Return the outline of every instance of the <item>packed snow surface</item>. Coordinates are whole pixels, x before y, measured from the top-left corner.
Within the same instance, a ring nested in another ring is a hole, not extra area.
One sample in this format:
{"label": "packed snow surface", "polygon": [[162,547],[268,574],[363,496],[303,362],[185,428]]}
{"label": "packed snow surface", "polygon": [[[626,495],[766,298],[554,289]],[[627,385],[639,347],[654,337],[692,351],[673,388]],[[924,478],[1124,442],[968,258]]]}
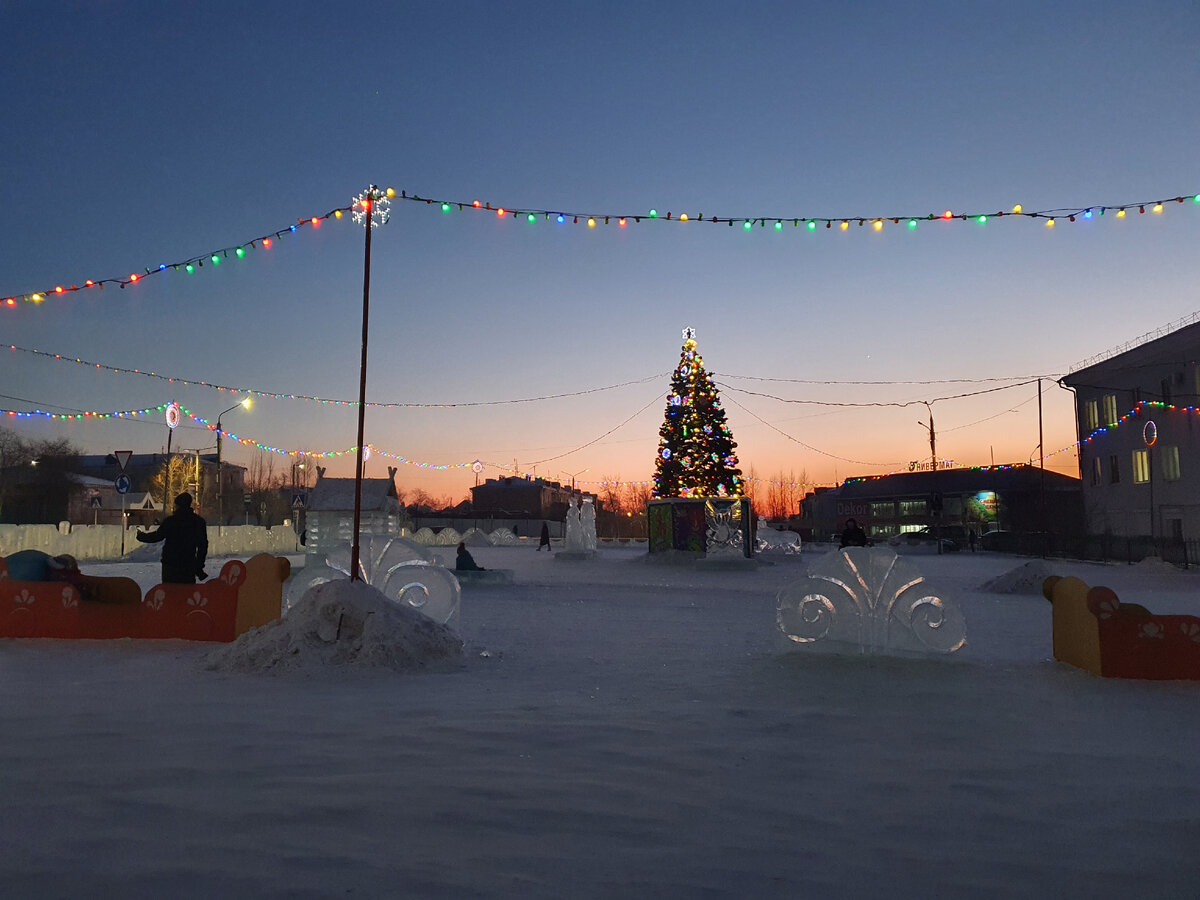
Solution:
{"label": "packed snow surface", "polygon": [[[1003,595],[979,587],[1028,561],[990,553],[911,556],[911,563],[961,609],[971,641],[957,653],[935,659],[807,652],[775,626],[776,592],[808,571],[822,550],[764,553],[753,570],[704,570],[646,561],[644,547],[601,546],[594,559],[565,563],[526,545],[472,548],[481,566],[514,569],[515,584],[464,590],[458,628],[466,652],[423,667],[357,664],[370,656],[328,637],[333,606],[316,607],[284,626],[306,664],[286,669],[279,628],[224,649],[227,665],[205,668],[221,649],[179,641],[0,641],[0,883],[5,897],[71,897],[766,898],[1195,898],[1200,887],[1200,683],[1106,680],[1052,660],[1050,607],[1037,590]],[[1112,587],[1122,599],[1164,612],[1200,614],[1200,583],[1195,572],[1049,561],[1049,571]],[[450,649],[435,630],[419,641],[398,618],[378,634],[387,660]],[[156,584],[158,564],[83,566]],[[373,631],[356,599],[337,602]]]}

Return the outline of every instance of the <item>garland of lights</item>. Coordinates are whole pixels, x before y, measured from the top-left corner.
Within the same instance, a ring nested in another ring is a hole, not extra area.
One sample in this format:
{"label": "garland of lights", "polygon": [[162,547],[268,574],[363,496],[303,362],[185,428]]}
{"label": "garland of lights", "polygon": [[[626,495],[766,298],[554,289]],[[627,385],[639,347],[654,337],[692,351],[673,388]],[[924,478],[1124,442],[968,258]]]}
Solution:
{"label": "garland of lights", "polygon": [[[1052,229],[1061,218],[1073,222],[1113,213],[1116,218],[1125,218],[1128,211],[1136,208],[1139,214],[1164,212],[1168,202],[1182,204],[1187,199],[1200,206],[1200,193],[1183,194],[1158,200],[1120,204],[1094,204],[1080,207],[1025,211],[1019,203],[1008,212],[958,213],[948,210],[918,215],[757,216],[741,217],[667,212],[661,216],[655,207],[638,214],[584,213],[537,208],[498,206],[476,200],[470,202],[432,199],[404,192],[397,198],[392,188],[383,192],[386,197],[437,206],[444,214],[455,210],[489,212],[500,218],[523,219],[531,224],[552,219],[558,224],[583,222],[590,228],[614,222],[623,229],[629,222],[658,221],[682,223],[706,221],[731,226],[739,224],[747,231],[770,224],[775,231],[782,231],[785,225],[804,226],[809,231],[837,228],[846,232],[852,223],[860,227],[870,223],[874,231],[882,231],[888,223],[914,230],[921,221],[971,221],[981,225],[993,218],[1013,217],[1041,220]],[[176,262],[144,267],[142,274],[134,272],[128,276],[86,280],[83,284],[60,285],[37,291],[11,295],[0,299],[0,305],[13,308],[20,302],[41,303],[49,297],[91,288],[103,288],[108,283],[123,289],[161,271],[184,269],[189,275],[207,262],[217,267],[232,254],[237,258],[244,258],[247,249],[270,248],[273,242],[306,226],[315,228],[331,216],[339,220],[348,212],[361,219],[370,200],[361,195],[350,206],[334,209],[320,216],[298,219],[297,223],[260,237]]]}
{"label": "garland of lights", "polygon": [[304,227],[318,228],[324,220],[331,218],[340,219],[348,212],[359,216],[358,208],[364,202],[359,199],[349,206],[331,210],[323,215],[299,219],[287,227],[241,243],[228,246],[172,263],[161,263],[155,266],[144,267],[141,274],[134,272],[127,276],[85,280],[83,284],[59,285],[38,291],[12,295],[0,299],[0,306],[15,307],[20,302],[42,303],[50,297],[95,288],[103,290],[106,284],[115,285],[122,289],[155,274],[182,269],[190,275],[207,263],[214,267],[218,266],[232,255],[236,259],[244,259],[247,250],[270,249],[274,243]]}
{"label": "garland of lights", "polygon": [[491,205],[475,199],[469,202],[428,198],[402,192],[399,199],[439,206],[442,212],[469,211],[489,212],[500,218],[522,219],[531,224],[552,219],[558,224],[583,222],[590,228],[614,222],[620,227],[626,227],[629,222],[656,221],[678,222],[703,221],[731,226],[739,224],[747,231],[770,224],[778,232],[786,225],[797,227],[803,225],[809,230],[838,228],[846,232],[852,223],[862,226],[869,223],[875,231],[880,231],[889,223],[915,229],[920,221],[972,221],[983,225],[991,218],[1013,217],[1044,220],[1047,227],[1054,227],[1060,218],[1074,223],[1080,218],[1087,220],[1113,212],[1117,218],[1124,218],[1128,210],[1136,208],[1143,215],[1149,206],[1152,213],[1161,214],[1167,202],[1183,203],[1186,199],[1200,205],[1200,192],[1158,200],[1121,204],[1095,204],[1081,207],[1026,211],[1018,203],[1009,212],[959,213],[948,211],[916,215],[784,216],[713,216],[666,213],[662,216],[655,207],[638,214],[590,213],[568,212],[549,209]]}

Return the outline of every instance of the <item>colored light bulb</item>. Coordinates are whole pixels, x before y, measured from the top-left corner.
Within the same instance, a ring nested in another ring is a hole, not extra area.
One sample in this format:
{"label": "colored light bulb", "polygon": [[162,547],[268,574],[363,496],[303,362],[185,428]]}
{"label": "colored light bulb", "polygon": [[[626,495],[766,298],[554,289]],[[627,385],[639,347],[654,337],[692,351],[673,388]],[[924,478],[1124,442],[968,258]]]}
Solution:
{"label": "colored light bulb", "polygon": [[810,220],[807,224],[807,228],[810,230],[815,230],[816,228],[816,223]]}
{"label": "colored light bulb", "polygon": [[749,230],[753,228],[752,222],[747,220],[744,224],[744,228],[745,230]]}

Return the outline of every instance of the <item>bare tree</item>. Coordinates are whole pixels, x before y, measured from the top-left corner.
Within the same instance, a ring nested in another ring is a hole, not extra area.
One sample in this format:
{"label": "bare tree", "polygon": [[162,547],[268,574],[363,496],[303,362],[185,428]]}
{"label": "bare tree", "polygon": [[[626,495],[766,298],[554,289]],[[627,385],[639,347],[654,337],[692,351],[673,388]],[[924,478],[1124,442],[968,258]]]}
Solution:
{"label": "bare tree", "polygon": [[614,514],[626,512],[622,500],[622,492],[619,477],[604,475],[601,479],[603,483],[602,490],[599,495],[603,508]]}

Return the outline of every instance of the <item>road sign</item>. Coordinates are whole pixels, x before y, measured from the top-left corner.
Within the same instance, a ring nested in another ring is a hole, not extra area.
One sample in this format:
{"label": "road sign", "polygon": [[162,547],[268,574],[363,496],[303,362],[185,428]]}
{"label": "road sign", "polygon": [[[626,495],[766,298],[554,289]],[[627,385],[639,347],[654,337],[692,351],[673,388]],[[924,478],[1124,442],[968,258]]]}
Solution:
{"label": "road sign", "polygon": [[113,451],[113,455],[117,462],[120,472],[124,472],[129,461],[134,452],[130,450]]}
{"label": "road sign", "polygon": [[297,509],[306,507],[306,498],[304,493],[297,493],[292,495],[291,507]]}
{"label": "road sign", "polygon": [[93,494],[90,499],[90,506],[93,508],[102,508],[102,500],[100,494]]}
{"label": "road sign", "polygon": [[131,481],[128,475],[122,474],[116,478],[114,483],[117,493],[123,495],[129,492],[131,488]]}

